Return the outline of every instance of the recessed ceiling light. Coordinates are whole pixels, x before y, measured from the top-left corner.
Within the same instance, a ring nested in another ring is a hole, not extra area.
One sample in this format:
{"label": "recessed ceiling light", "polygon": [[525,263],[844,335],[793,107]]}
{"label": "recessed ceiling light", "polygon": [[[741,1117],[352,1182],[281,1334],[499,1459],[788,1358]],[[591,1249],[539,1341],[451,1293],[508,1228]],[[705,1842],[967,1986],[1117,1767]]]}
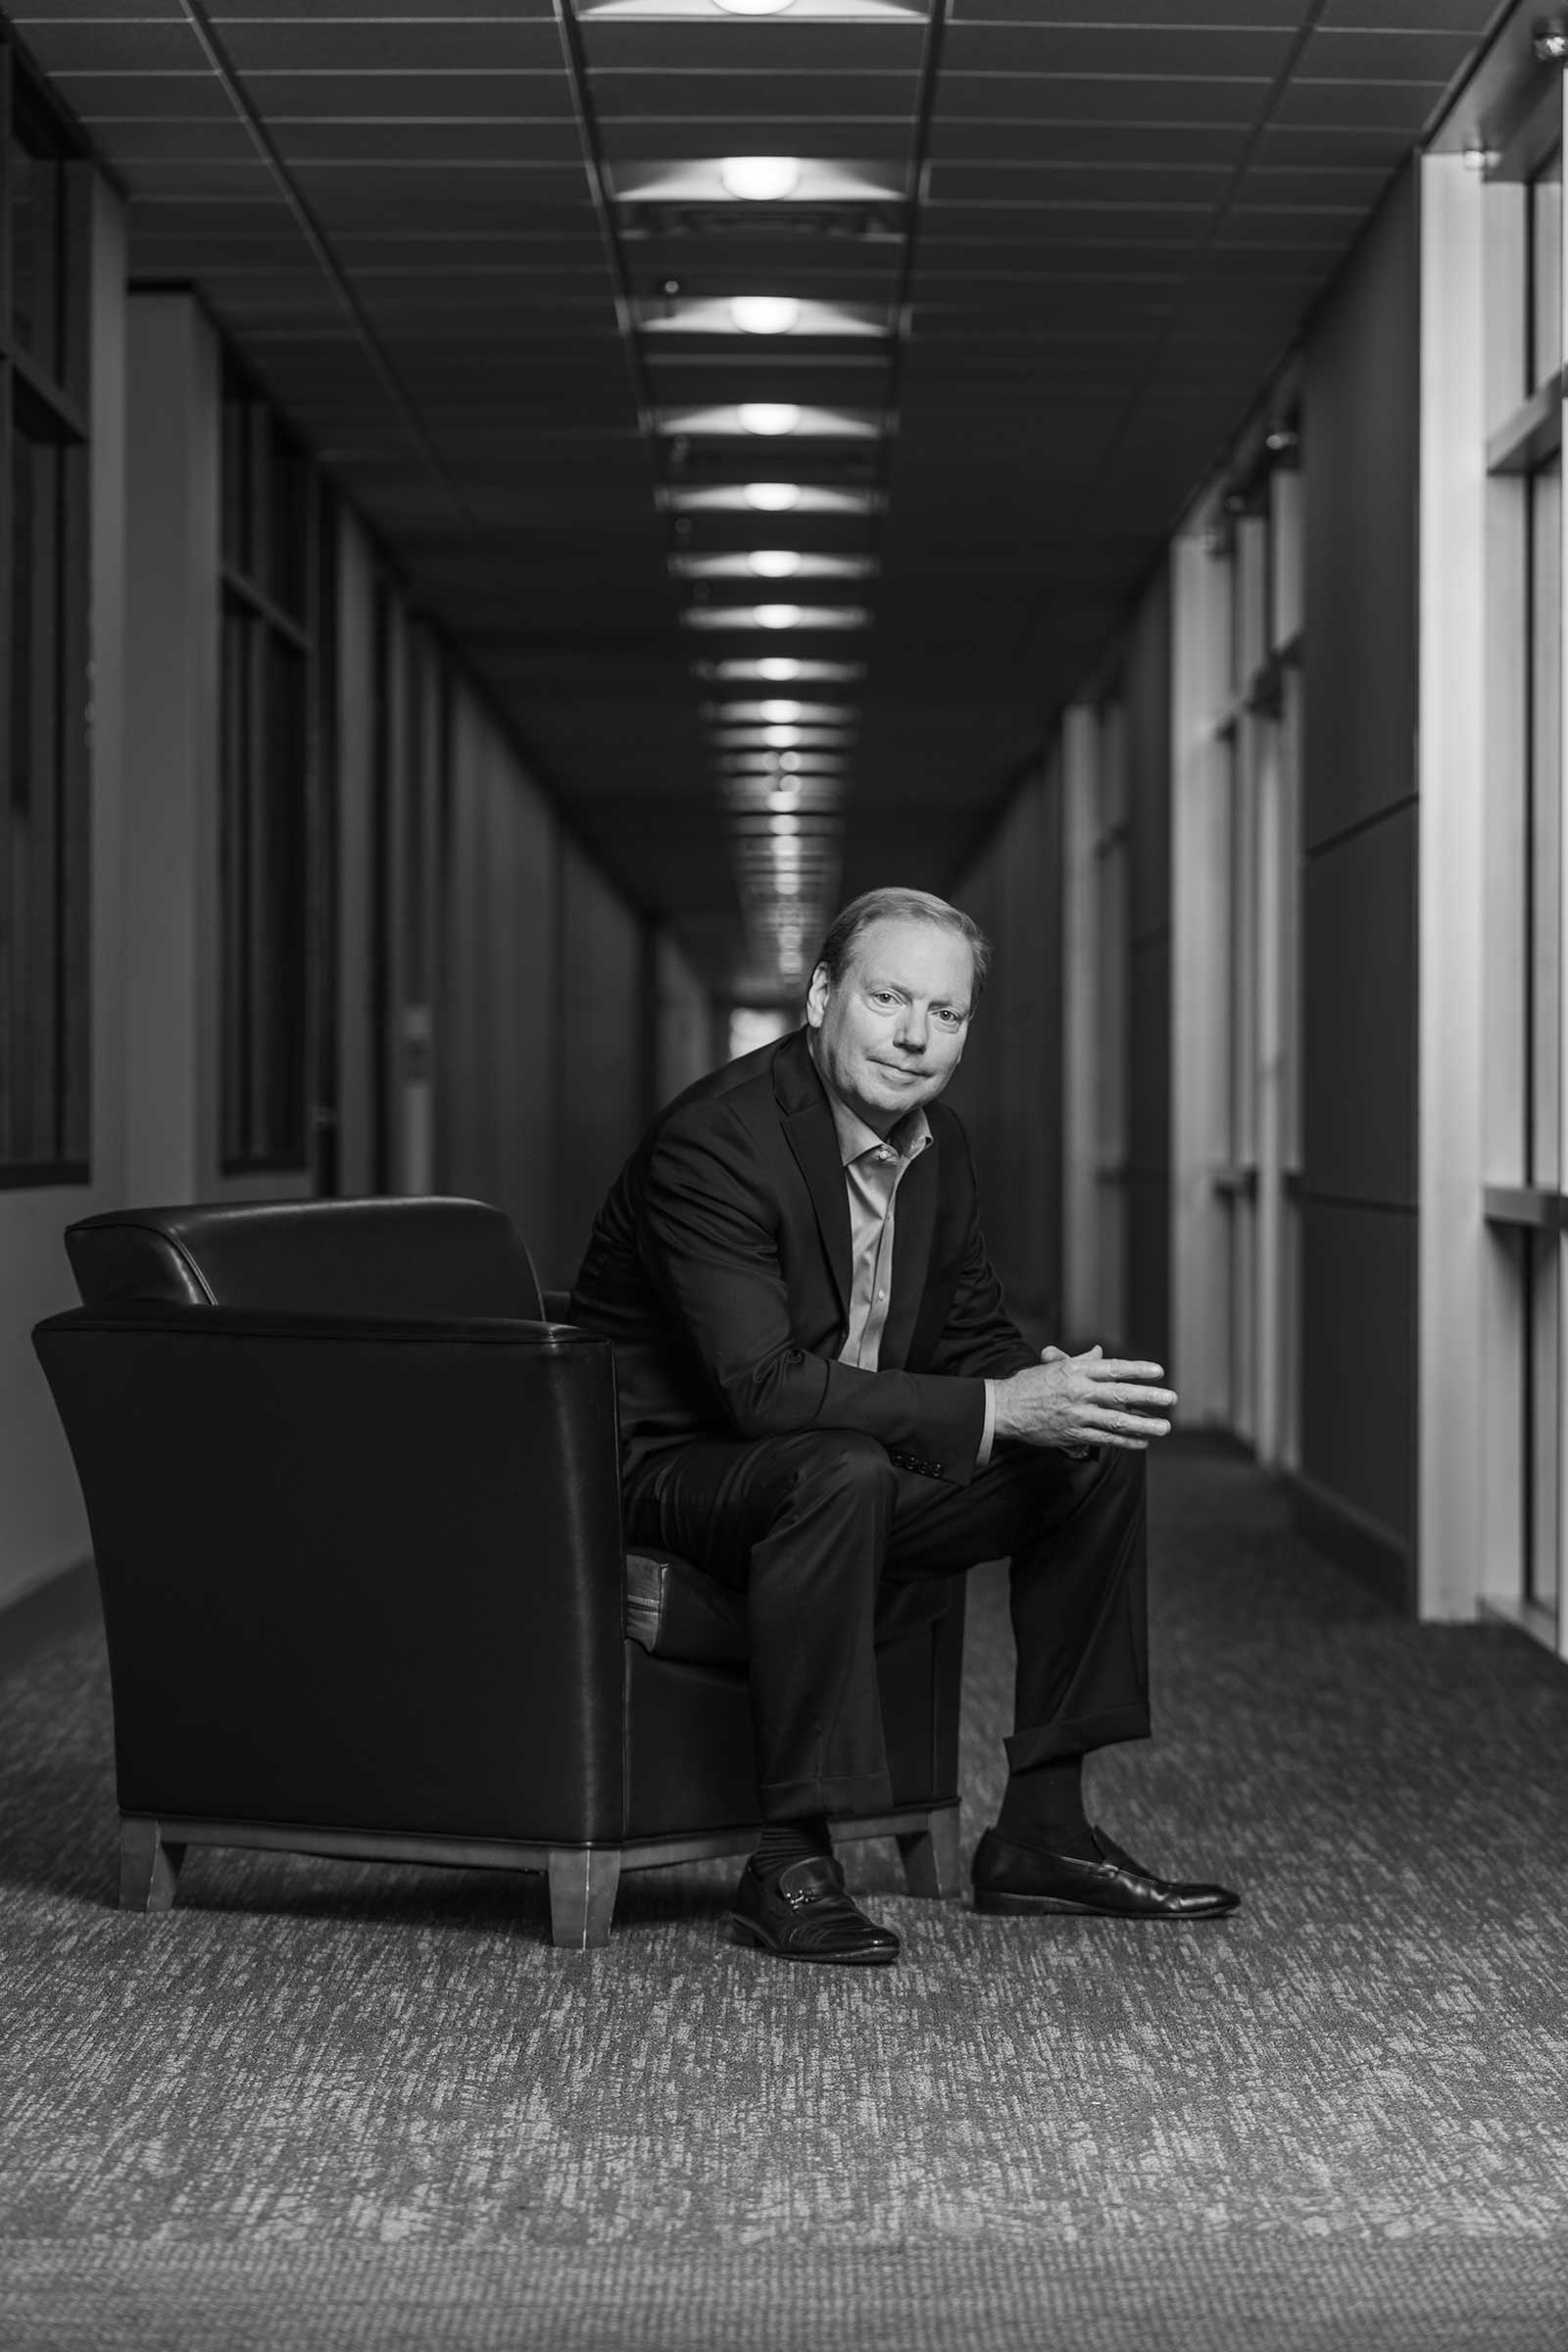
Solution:
{"label": "recessed ceiling light", "polygon": [[745,502],[749,507],[761,512],[783,512],[792,510],[800,504],[802,494],[800,485],[791,483],[753,483],[745,486],[742,493]]}
{"label": "recessed ceiling light", "polygon": [[789,156],[741,156],[722,159],[719,169],[720,181],[727,193],[738,199],[748,201],[778,201],[794,196],[799,186],[802,173],[801,159]]}
{"label": "recessed ceiling light", "polygon": [[801,301],[791,297],[761,295],[733,297],[728,306],[733,324],[743,332],[759,335],[772,335],[792,332],[799,324],[802,313]]}
{"label": "recessed ceiling light", "polygon": [[770,629],[784,629],[796,626],[800,620],[801,609],[798,605],[787,604],[758,606],[754,616],[758,625]]}
{"label": "recessed ceiling light", "polygon": [[794,0],[714,0],[714,4],[727,13],[760,16],[781,13],[794,4]]}
{"label": "recessed ceiling light", "polygon": [[770,725],[763,730],[763,740],[769,748],[785,749],[796,746],[800,740],[800,730],[793,725]]}
{"label": "recessed ceiling light", "polygon": [[796,403],[743,403],[738,406],[737,416],[744,431],[762,436],[778,436],[794,432],[800,424],[801,411]]}
{"label": "recessed ceiling light", "polygon": [[801,672],[802,664],[797,658],[769,657],[760,660],[756,665],[758,673],[762,679],[770,682],[783,683],[795,680]]}
{"label": "recessed ceiling light", "polygon": [[769,700],[761,703],[760,708],[762,718],[769,723],[786,723],[800,720],[804,706],[798,702],[790,700]]}
{"label": "recessed ceiling light", "polygon": [[750,569],[759,576],[769,578],[789,577],[800,569],[803,558],[799,552],[788,550],[759,550],[749,553],[747,560]]}

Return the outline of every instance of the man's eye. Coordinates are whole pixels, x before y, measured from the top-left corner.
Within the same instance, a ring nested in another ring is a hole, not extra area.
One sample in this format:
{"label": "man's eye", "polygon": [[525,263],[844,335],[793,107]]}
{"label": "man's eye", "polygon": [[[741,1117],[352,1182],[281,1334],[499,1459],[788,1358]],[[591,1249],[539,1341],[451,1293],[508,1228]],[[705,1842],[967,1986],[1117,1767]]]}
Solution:
{"label": "man's eye", "polygon": [[937,1018],[950,1027],[956,1027],[960,1025],[960,1016],[951,1009],[939,1009]]}
{"label": "man's eye", "polygon": [[894,1000],[891,992],[885,991],[872,991],[871,996],[871,1001],[876,1004],[891,1004]]}

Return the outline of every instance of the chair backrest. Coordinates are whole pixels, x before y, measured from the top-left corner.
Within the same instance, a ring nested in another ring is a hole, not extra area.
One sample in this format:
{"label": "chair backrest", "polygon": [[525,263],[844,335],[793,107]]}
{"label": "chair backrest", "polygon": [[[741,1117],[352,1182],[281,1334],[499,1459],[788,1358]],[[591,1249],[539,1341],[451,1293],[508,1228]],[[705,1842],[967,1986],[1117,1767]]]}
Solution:
{"label": "chair backrest", "polygon": [[327,1314],[544,1319],[539,1288],[528,1251],[506,1214],[489,1204],[460,1198],[369,1198],[132,1207],[78,1221],[65,1233],[67,1251],[85,1307],[138,1299]]}

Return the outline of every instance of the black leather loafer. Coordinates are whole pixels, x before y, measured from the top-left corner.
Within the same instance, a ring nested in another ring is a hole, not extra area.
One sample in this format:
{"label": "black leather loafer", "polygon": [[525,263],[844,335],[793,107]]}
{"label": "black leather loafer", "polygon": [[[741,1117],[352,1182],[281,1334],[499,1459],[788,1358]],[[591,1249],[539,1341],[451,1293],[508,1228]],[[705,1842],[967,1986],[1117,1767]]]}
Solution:
{"label": "black leather loafer", "polygon": [[1225,1917],[1238,1907],[1240,1895],[1217,1885],[1167,1882],[1151,1874],[1097,1828],[1090,1831],[1101,1858],[1090,1861],[1013,1843],[988,1830],[979,1842],[972,1865],[976,1911],[997,1916],[1019,1917],[1054,1914],[1096,1914],[1142,1920],[1199,1920]]}
{"label": "black leather loafer", "polygon": [[738,1938],[785,1959],[846,1965],[886,1965],[898,1960],[901,1946],[896,1935],[866,1918],[847,1894],[842,1867],[835,1858],[813,1856],[789,1865],[780,1874],[762,1876],[748,1862],[737,1890],[731,1915]]}

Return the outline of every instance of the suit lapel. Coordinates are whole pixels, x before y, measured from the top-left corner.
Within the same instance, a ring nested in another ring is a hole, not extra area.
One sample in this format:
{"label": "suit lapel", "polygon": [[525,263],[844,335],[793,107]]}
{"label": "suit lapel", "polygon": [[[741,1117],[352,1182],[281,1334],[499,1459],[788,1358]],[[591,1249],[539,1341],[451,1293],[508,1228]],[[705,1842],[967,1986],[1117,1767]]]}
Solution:
{"label": "suit lapel", "polygon": [[905,1170],[896,1194],[892,1297],[879,1354],[880,1367],[900,1370],[906,1365],[929,1270],[938,1200],[938,1145],[934,1140]]}
{"label": "suit lapel", "polygon": [[847,1317],[852,1284],[852,1241],[847,1188],[831,1110],[805,1043],[805,1032],[798,1032],[782,1046],[775,1062],[775,1089],[783,1115],[783,1132],[805,1179],[842,1313]]}

